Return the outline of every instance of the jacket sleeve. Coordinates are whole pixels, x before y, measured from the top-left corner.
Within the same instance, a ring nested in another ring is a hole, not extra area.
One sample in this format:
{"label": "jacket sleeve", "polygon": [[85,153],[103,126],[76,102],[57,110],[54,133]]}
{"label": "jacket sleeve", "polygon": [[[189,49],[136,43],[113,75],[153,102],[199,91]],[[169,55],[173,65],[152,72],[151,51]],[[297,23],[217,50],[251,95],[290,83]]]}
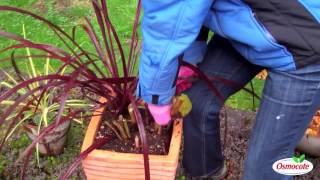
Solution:
{"label": "jacket sleeve", "polygon": [[178,56],[182,54],[191,44],[196,38],[213,2],[212,0],[143,0],[142,3],[144,11],[144,15],[142,25],[143,42],[139,68],[139,82],[137,92],[138,96],[140,97],[148,103],[162,105],[169,104],[175,92],[175,82],[178,71]]}
{"label": "jacket sleeve", "polygon": [[203,59],[207,48],[207,44],[209,32],[209,30],[208,28],[203,26],[198,36],[194,42],[184,51],[183,56],[183,60],[187,62],[195,65],[201,62],[202,62]]}

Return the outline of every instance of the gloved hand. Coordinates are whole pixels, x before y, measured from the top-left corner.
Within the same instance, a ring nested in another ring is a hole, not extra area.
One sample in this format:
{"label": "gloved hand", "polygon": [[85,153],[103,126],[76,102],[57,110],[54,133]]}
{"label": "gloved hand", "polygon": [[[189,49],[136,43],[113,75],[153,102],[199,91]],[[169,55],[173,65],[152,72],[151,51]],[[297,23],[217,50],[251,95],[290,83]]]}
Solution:
{"label": "gloved hand", "polygon": [[173,97],[172,104],[168,105],[160,106],[152,104],[148,104],[148,108],[154,119],[156,123],[162,126],[167,125],[170,121],[172,116],[173,117],[178,118],[182,118],[189,114],[192,108],[192,104],[190,100],[187,95],[183,94]]}
{"label": "gloved hand", "polygon": [[178,79],[176,85],[176,94],[179,94],[184,91],[188,89],[192,86],[192,82],[189,80],[193,77],[196,77],[196,73],[189,68],[185,66],[181,66],[178,75]]}
{"label": "gloved hand", "polygon": [[161,106],[152,104],[148,104],[148,107],[150,112],[154,119],[156,123],[162,126],[166,125],[170,122],[171,118],[171,104],[169,105],[165,105]]}
{"label": "gloved hand", "polygon": [[[148,104],[148,108],[156,123],[162,126],[166,125],[170,122],[171,118],[171,110],[172,106],[171,104],[167,105],[163,105],[161,106],[152,104]],[[178,75],[178,79],[176,84],[177,88],[176,93],[179,94],[184,91],[188,89],[192,86],[192,83],[189,78],[196,77],[196,73],[195,73],[189,68],[185,66],[182,66],[179,71]]]}

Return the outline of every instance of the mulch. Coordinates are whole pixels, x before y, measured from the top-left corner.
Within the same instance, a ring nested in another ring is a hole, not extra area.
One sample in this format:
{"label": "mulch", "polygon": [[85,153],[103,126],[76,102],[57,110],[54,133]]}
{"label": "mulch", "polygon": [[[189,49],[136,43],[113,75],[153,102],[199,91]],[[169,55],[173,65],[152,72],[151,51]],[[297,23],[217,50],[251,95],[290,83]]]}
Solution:
{"label": "mulch", "polygon": [[[226,108],[227,115],[228,121],[228,129],[226,139],[226,144],[224,150],[224,155],[225,155],[228,167],[228,174],[224,180],[238,180],[242,178],[244,167],[244,160],[246,156],[250,134],[254,121],[256,113],[249,111],[237,110],[229,108]],[[295,177],[295,180],[320,180],[320,158],[312,157],[307,155],[306,159],[313,163],[314,167],[314,170],[307,174]],[[224,132],[224,121],[221,121],[221,133],[223,138]],[[222,112],[222,117],[226,116]]]}

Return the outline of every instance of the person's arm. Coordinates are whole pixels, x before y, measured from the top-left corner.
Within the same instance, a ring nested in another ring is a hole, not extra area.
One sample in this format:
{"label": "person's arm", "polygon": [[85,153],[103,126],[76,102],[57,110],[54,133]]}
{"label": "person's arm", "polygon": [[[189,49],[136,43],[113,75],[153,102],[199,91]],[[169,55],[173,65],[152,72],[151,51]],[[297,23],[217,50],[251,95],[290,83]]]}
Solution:
{"label": "person's arm", "polygon": [[144,11],[143,24],[142,22],[143,45],[139,69],[139,83],[137,93],[144,101],[157,105],[165,105],[170,104],[172,97],[175,93],[175,82],[178,71],[178,56],[182,54],[196,39],[202,26],[204,20],[213,2],[212,0],[143,0],[142,3]]}

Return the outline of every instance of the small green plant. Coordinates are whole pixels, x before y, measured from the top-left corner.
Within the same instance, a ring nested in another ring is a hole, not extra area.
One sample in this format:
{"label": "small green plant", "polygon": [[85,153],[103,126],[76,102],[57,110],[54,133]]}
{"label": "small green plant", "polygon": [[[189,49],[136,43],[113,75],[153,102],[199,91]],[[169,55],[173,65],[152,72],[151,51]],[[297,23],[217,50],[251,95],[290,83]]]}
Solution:
{"label": "small green plant", "polygon": [[[20,120],[11,130],[7,132],[5,140],[6,142],[17,129],[25,124],[32,124],[36,125],[37,129],[37,136],[41,131],[42,129],[47,127],[54,122],[56,115],[60,108],[58,93],[60,88],[56,87],[58,88],[53,88],[49,91],[45,91],[40,95],[39,93],[29,97],[31,103],[33,98],[38,96],[42,96],[42,100],[37,103],[35,100],[29,107],[24,110]],[[28,58],[23,71],[17,66],[14,58],[11,59],[17,77],[15,77],[5,70],[1,70],[6,77],[7,77],[7,81],[2,81],[0,85],[9,90],[13,88],[26,79],[30,78],[34,78],[42,76],[47,76],[54,71],[50,64],[50,59],[48,56],[45,60],[43,71],[40,71],[35,68],[35,63],[29,48],[25,48],[26,54]],[[68,99],[65,106],[63,110],[62,116],[65,117],[70,109],[89,108],[93,106],[86,101],[80,99]],[[37,82],[29,84],[28,86],[17,91],[17,96],[22,96],[26,94],[30,89],[35,89],[40,88],[42,84],[47,84],[49,80],[42,82]],[[12,113],[5,121],[10,121],[17,117],[19,111],[26,107],[26,103],[20,103],[16,108],[16,112]],[[5,100],[0,103],[0,105],[5,106],[11,106],[15,104],[15,100]],[[38,166],[39,164],[39,143],[36,147]],[[76,116],[73,120],[79,123],[82,123],[81,115],[78,119]],[[22,28],[24,38],[26,38],[26,32],[24,24]],[[62,75],[65,73],[65,68],[59,73]]]}
{"label": "small green plant", "polygon": [[2,174],[5,169],[5,168],[7,164],[7,158],[5,156],[1,155],[0,156],[0,174]]}
{"label": "small green plant", "polygon": [[[13,129],[10,133],[11,135],[17,127],[24,122],[32,117],[32,122],[38,126],[40,131],[41,127],[48,127],[54,120],[55,115],[60,108],[59,99],[57,96],[59,90],[58,86],[48,91],[43,92],[41,101],[37,104],[31,105],[24,111],[23,115],[23,119]],[[0,87],[2,86],[9,90],[13,88],[19,84],[24,80],[38,77],[43,76],[48,76],[54,71],[50,64],[50,58],[45,58],[45,65],[43,69],[43,72],[36,70],[34,60],[32,56],[29,48],[25,48],[27,56],[28,61],[25,65],[25,73],[20,70],[16,64],[15,60],[11,58],[12,63],[15,68],[17,78],[13,76],[9,73],[2,69],[1,71],[4,73],[8,80],[0,82]],[[64,117],[71,108],[89,108],[93,106],[84,100],[74,99],[66,100],[66,104],[63,113]],[[28,90],[38,88],[44,85],[39,82],[31,83],[25,88],[21,88],[18,92],[18,96],[22,96],[28,92]],[[9,106],[15,104],[15,100],[3,100],[0,104],[5,106]],[[7,121],[17,116],[17,113],[14,113],[6,119]],[[26,37],[25,26],[23,24],[23,33],[25,39]],[[17,108],[21,107],[22,108],[27,104],[23,103],[20,103]],[[64,75],[66,67],[64,68],[59,74]],[[80,119],[74,118],[75,121],[80,123],[82,122]],[[39,96],[39,94],[35,94],[34,96],[29,96],[30,100],[35,96]],[[47,80],[42,83],[47,84],[49,80]]]}

